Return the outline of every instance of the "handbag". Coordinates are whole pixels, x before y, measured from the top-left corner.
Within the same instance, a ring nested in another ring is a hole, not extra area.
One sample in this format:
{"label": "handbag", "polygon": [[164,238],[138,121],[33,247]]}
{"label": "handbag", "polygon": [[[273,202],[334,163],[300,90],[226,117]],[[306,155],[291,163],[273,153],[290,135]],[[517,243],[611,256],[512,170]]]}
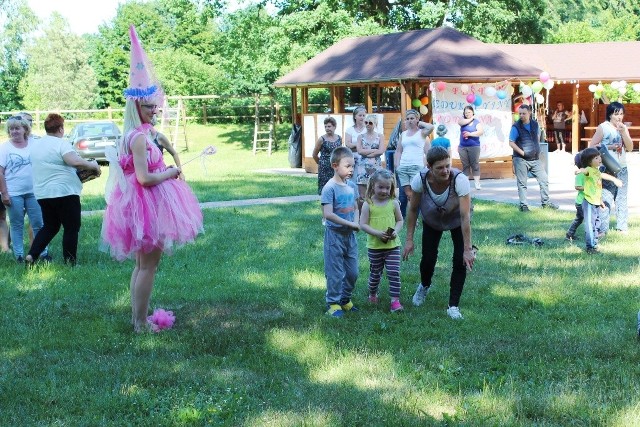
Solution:
{"label": "handbag", "polygon": [[[97,178],[98,174],[96,171],[92,170],[82,170],[76,169],[76,173],[81,183],[84,183],[94,179]],[[91,158],[86,160],[90,161],[94,161],[96,159]]]}
{"label": "handbag", "polygon": [[611,153],[607,146],[603,144],[599,144],[598,150],[600,154],[602,159],[602,163],[606,168],[608,172],[613,175],[617,175],[622,168],[617,160]]}

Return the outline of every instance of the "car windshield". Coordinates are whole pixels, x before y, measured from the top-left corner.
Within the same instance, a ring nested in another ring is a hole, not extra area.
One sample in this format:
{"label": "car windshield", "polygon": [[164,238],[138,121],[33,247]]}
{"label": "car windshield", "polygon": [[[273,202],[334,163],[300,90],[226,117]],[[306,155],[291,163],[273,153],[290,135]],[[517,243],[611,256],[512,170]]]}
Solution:
{"label": "car windshield", "polygon": [[110,123],[92,123],[88,124],[85,124],[78,127],[77,135],[81,137],[111,136],[119,135],[119,130],[114,124]]}

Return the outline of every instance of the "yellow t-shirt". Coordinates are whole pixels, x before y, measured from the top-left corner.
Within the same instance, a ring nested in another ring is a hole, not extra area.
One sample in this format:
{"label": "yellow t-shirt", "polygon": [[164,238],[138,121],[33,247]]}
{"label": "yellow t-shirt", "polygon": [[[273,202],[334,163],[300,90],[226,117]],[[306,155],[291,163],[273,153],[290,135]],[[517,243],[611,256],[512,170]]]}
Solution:
{"label": "yellow t-shirt", "polygon": [[[372,202],[367,202],[369,206],[369,225],[373,228],[379,230],[385,230],[390,227],[395,228],[396,221],[395,216],[395,199],[389,199],[384,206],[379,206]],[[400,246],[397,238],[390,240],[386,243],[385,243],[380,239],[371,235],[367,235],[367,248],[372,249],[391,249]]]}
{"label": "yellow t-shirt", "polygon": [[602,204],[602,183],[601,172],[597,169],[590,166],[586,168],[584,187],[584,197],[590,204],[598,206]]}

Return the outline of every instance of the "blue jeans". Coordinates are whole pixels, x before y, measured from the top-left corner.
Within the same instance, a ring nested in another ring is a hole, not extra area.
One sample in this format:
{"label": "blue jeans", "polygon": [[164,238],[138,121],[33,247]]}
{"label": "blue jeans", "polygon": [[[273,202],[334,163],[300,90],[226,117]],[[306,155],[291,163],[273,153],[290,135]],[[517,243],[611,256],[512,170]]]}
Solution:
{"label": "blue jeans", "polygon": [[396,150],[387,150],[385,153],[385,157],[387,168],[390,171],[396,176],[397,187],[399,188],[399,201],[403,218],[405,218],[408,201],[407,197],[402,188],[399,184],[399,180],[397,174],[395,170],[395,164],[394,155]]}
{"label": "blue jeans", "polygon": [[616,223],[616,229],[619,230],[624,231],[628,230],[628,206],[627,197],[629,176],[627,167],[623,167],[617,175],[617,177],[623,182],[623,186],[619,188],[614,185],[612,181],[603,180],[603,198],[605,197],[604,194],[607,190],[612,195],[615,203]]}
{"label": "blue jeans", "polygon": [[[33,193],[28,193],[17,196],[11,196],[11,205],[7,207],[9,215],[10,227],[10,233],[13,251],[15,258],[24,257],[24,245],[23,241],[24,229],[24,218],[25,210],[28,217],[35,237],[43,225],[41,209]],[[47,248],[45,248],[40,256],[47,256]]]}
{"label": "blue jeans", "polygon": [[522,158],[513,156],[513,163],[514,171],[516,176],[519,200],[521,205],[527,205],[527,187],[528,173],[531,172],[538,182],[540,189],[542,206],[549,203],[548,184],[548,179],[547,174],[543,165],[539,160],[526,160]]}
{"label": "blue jeans", "polygon": [[343,233],[337,232],[325,227],[324,242],[324,260],[326,283],[327,287],[326,296],[326,301],[327,307],[333,304],[345,305],[350,301],[358,276],[359,271],[358,264],[358,246],[354,232]]}

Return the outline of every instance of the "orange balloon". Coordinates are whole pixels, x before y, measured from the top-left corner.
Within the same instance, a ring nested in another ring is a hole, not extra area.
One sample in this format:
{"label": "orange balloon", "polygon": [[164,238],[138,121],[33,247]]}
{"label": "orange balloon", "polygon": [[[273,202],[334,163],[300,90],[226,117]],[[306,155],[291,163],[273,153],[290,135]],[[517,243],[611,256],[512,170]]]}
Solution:
{"label": "orange balloon", "polygon": [[428,105],[429,103],[429,98],[428,96],[424,96],[420,98],[421,104],[424,105]]}

